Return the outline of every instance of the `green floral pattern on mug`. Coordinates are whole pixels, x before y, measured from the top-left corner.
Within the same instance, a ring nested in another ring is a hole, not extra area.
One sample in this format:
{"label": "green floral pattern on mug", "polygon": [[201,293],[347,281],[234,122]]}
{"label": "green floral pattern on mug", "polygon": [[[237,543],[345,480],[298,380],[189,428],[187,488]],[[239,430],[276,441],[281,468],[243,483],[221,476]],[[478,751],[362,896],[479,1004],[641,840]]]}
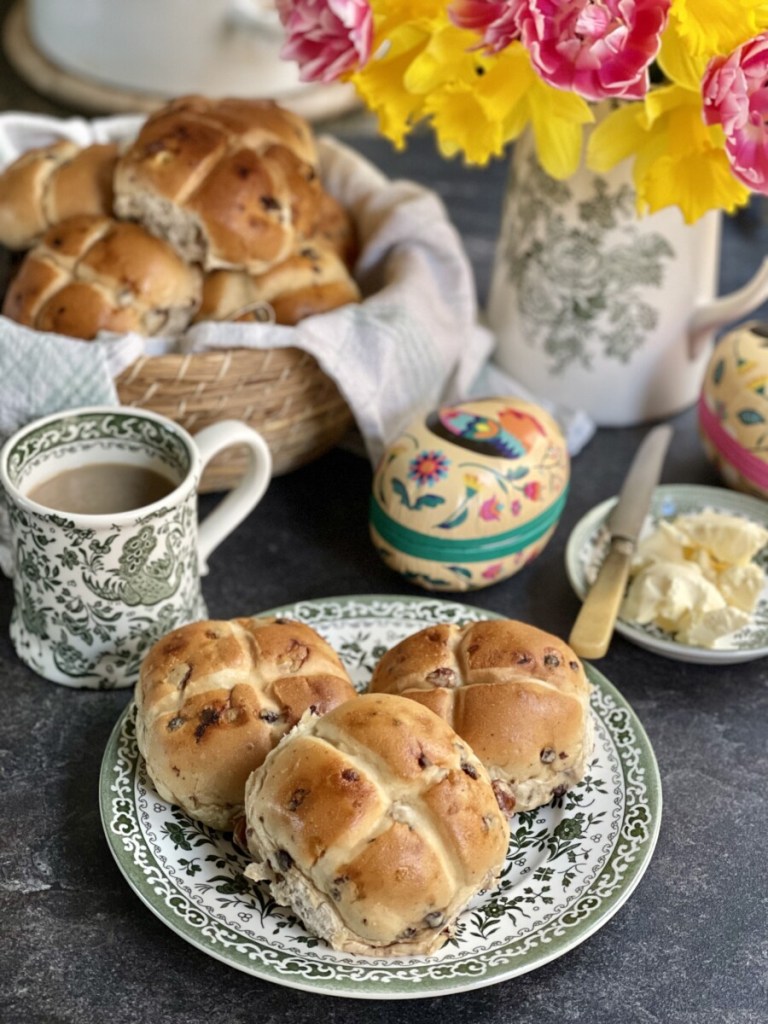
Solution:
{"label": "green floral pattern on mug", "polygon": [[[205,616],[198,582],[195,493],[177,509],[162,508],[147,516],[137,533],[126,540],[121,528],[82,529],[66,516],[33,514],[11,504],[8,512],[14,532],[17,570],[14,575],[15,605],[11,620],[11,635],[19,651],[31,665],[44,674],[49,650],[59,671],[72,679],[73,684],[110,688],[117,674],[137,676],[141,659],[149,645],[180,623]],[[127,618],[126,607],[134,610]]]}
{"label": "green floral pattern on mug", "polygon": [[17,486],[22,485],[27,472],[43,458],[49,457],[58,459],[85,446],[97,446],[108,431],[111,451],[147,449],[183,476],[189,469],[190,457],[182,440],[154,421],[132,413],[115,411],[106,415],[102,412],[84,413],[47,423],[28,433],[14,445],[8,460],[8,474]]}
{"label": "green floral pattern on mug", "polygon": [[[137,677],[141,661],[150,645],[174,627],[206,615],[199,582],[196,493],[192,479],[185,491],[158,506],[107,516],[80,516],[41,508],[6,494],[7,514],[13,540],[15,606],[11,615],[10,634],[19,657],[43,676],[72,686],[102,689],[131,685]],[[193,456],[182,438],[165,424],[139,413],[109,410],[86,410],[41,422],[11,444],[6,463],[7,480],[24,495],[39,480],[81,463],[86,456],[96,462],[137,461],[163,467],[178,481],[188,478]]]}

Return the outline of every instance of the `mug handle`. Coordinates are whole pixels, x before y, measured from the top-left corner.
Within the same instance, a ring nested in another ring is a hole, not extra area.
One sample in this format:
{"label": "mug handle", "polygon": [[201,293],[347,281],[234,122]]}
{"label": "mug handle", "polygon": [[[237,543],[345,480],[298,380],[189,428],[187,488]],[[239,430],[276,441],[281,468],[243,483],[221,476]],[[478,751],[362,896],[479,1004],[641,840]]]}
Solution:
{"label": "mug handle", "polygon": [[200,575],[208,573],[207,559],[216,547],[238,526],[255,507],[263,496],[271,478],[272,460],[270,450],[260,434],[243,422],[235,420],[226,420],[210,425],[192,437],[202,459],[201,473],[210,460],[220,452],[236,444],[245,444],[250,450],[249,464],[242,479],[201,522],[198,529],[198,544]]}

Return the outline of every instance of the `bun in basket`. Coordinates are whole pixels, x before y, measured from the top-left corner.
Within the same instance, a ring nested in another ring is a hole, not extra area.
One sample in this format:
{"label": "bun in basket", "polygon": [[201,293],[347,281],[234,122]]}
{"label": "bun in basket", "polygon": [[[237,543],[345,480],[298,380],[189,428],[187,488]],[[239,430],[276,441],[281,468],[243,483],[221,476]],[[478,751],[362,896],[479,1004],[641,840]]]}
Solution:
{"label": "bun in basket", "polygon": [[307,243],[287,259],[261,275],[251,275],[243,271],[215,270],[205,277],[201,305],[195,320],[274,320],[277,324],[294,325],[306,317],[328,311],[343,305],[360,301],[360,291],[341,258],[333,250],[320,248]]}
{"label": "bun in basket", "polygon": [[357,695],[353,685],[334,650],[308,625],[278,618],[240,618],[227,621],[200,621],[174,630],[155,644],[144,658],[136,688],[138,747],[145,760],[148,774],[162,798],[180,806],[187,814],[215,828],[232,829],[242,813],[247,776],[309,708],[319,715]]}
{"label": "bun in basket", "polygon": [[0,174],[0,243],[13,250],[27,249],[39,240],[48,228],[76,215],[111,215],[113,199],[113,177],[119,151],[115,144],[95,144],[82,148],[72,142],[62,141],[51,145],[30,150],[21,155]]}
{"label": "bun in basket", "polygon": [[479,890],[493,886],[504,862],[509,838],[508,825],[496,802],[487,772],[466,744],[434,713],[412,701],[392,695],[368,694],[339,706],[321,718],[305,717],[249,778],[246,788],[246,838],[255,863],[246,868],[247,877],[269,880],[274,899],[291,907],[309,929],[341,951],[374,955],[427,954],[439,948],[452,933],[458,914]]}
{"label": "bun in basket", "polygon": [[528,810],[548,802],[582,780],[593,745],[593,724],[589,706],[590,686],[579,658],[562,640],[535,627],[513,620],[489,620],[461,626],[443,624],[432,626],[410,636],[385,653],[373,671],[370,687],[373,692],[400,694],[419,702],[445,719],[472,748],[489,771],[500,805],[508,812]]}
{"label": "bun in basket", "polygon": [[201,275],[199,269],[187,266],[167,244],[146,232],[140,225],[115,221],[105,217],[72,217],[48,231],[38,245],[26,255],[5,296],[2,313],[14,320],[36,329],[91,340],[101,331],[121,333],[131,331],[146,335],[177,332],[187,327],[200,303]]}
{"label": "bun in basket", "polygon": [[307,122],[271,101],[186,97],[170,103],[147,120],[135,140],[119,158],[115,175],[115,210],[119,217],[138,220],[155,234],[168,240],[187,261],[201,263],[205,269],[228,268],[260,273],[287,257],[311,224],[314,205],[321,188],[317,175],[317,157],[313,134]]}

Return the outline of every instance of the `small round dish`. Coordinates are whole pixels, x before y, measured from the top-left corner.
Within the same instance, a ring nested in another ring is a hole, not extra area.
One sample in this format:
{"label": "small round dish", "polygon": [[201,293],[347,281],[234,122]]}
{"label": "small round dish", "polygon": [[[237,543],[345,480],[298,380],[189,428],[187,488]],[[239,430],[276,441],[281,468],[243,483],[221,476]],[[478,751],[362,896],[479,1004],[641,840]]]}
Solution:
{"label": "small round dish", "polygon": [[[615,630],[642,648],[671,659],[691,663],[711,665],[733,664],[757,659],[768,655],[768,574],[751,624],[721,640],[721,646],[711,649],[681,644],[655,625],[641,625],[618,618]],[[768,529],[768,501],[722,488],[694,485],[663,485],[655,490],[648,516],[643,528],[643,535],[651,531],[659,520],[711,509],[748,518]],[[613,497],[596,506],[579,521],[570,535],[565,554],[566,570],[570,582],[578,597],[583,598],[596,576],[610,540],[605,520],[618,498]],[[768,547],[757,556],[756,561],[765,571],[768,566]]]}

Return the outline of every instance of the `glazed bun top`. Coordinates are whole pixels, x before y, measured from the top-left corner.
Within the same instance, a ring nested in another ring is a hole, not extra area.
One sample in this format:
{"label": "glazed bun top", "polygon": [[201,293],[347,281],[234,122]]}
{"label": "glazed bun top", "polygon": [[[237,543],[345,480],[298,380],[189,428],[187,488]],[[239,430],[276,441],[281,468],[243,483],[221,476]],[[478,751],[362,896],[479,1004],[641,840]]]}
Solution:
{"label": "glazed bun top", "polygon": [[200,621],[176,629],[155,644],[144,659],[136,689],[138,747],[146,761],[148,772],[161,797],[179,805],[191,816],[216,828],[231,829],[242,812],[246,779],[282,737],[309,710],[318,715],[357,695],[354,687],[336,652],[309,625],[279,618],[240,618],[226,621]]}
{"label": "glazed bun top", "polygon": [[525,623],[507,619],[493,619],[465,625],[435,625],[413,634],[388,651],[375,667],[370,686],[372,692],[397,693],[418,701],[440,715],[467,741],[491,773],[500,803],[510,812],[536,807],[581,780],[592,745],[592,721],[589,709],[590,684],[580,660],[566,643],[553,635]]}
{"label": "glazed bun top", "polygon": [[206,270],[225,268],[261,273],[287,257],[312,226],[322,188],[317,171],[317,154],[312,130],[306,121],[271,101],[226,99],[214,100],[194,96],[176,99],[147,119],[135,140],[118,159],[115,175],[115,210],[120,217],[138,220],[151,232],[168,240],[187,261],[201,263]]}
{"label": "glazed bun top", "polygon": [[277,899],[293,906],[309,928],[339,949],[361,953],[428,952],[442,945],[451,932],[457,914],[477,891],[492,884],[504,863],[509,835],[506,821],[497,804],[486,771],[469,748],[436,714],[403,697],[369,693],[334,709],[321,718],[305,718],[252,775],[247,784],[246,813],[248,843],[256,863],[245,872],[251,877],[269,879]]}

